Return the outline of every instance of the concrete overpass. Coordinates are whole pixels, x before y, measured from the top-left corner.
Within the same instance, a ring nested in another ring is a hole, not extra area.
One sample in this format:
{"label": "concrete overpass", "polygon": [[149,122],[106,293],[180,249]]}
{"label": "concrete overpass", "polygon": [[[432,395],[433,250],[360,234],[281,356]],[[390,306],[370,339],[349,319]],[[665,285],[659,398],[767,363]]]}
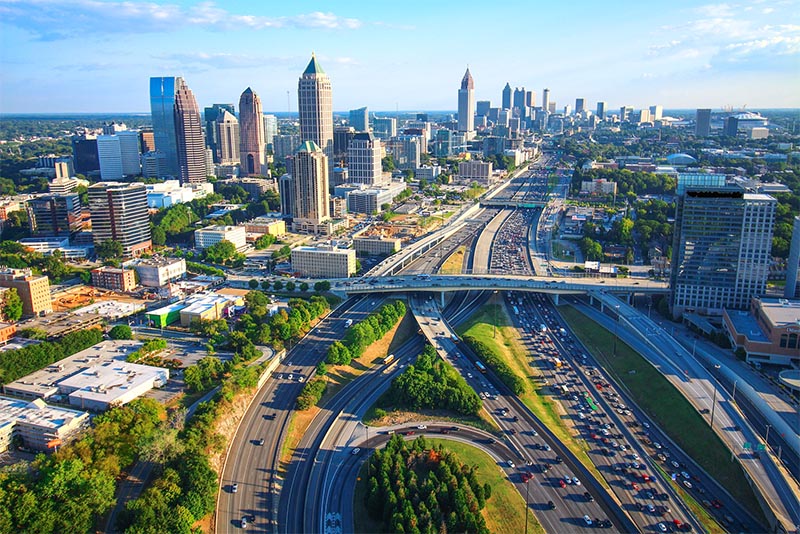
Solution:
{"label": "concrete overpass", "polygon": [[527,208],[531,209],[538,208],[542,208],[546,206],[549,199],[545,199],[540,201],[526,200],[500,199],[484,199],[479,203],[483,206],[488,207],[515,208]]}

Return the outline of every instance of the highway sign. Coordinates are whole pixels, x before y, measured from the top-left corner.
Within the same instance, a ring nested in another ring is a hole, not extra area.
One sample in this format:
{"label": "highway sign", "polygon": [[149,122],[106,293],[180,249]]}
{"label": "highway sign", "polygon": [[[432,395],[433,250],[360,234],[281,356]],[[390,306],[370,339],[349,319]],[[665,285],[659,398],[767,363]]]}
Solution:
{"label": "highway sign", "polygon": [[752,444],[749,442],[744,442],[742,446],[744,450],[749,450],[752,448]]}
{"label": "highway sign", "polygon": [[756,444],[755,450],[759,452],[762,452],[766,450],[766,445],[762,443],[757,443],[759,444]]}

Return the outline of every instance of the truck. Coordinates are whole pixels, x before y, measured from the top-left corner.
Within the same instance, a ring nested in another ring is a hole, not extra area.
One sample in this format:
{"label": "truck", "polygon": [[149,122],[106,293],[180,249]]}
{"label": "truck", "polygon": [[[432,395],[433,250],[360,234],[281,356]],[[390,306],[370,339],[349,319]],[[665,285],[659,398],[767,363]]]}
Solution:
{"label": "truck", "polygon": [[545,333],[547,332],[547,328],[545,324],[541,323],[543,324],[540,324],[540,331],[541,333]]}
{"label": "truck", "polygon": [[382,364],[385,365],[387,365],[391,363],[395,359],[395,355],[394,354],[390,354],[382,360]]}
{"label": "truck", "polygon": [[556,368],[560,368],[563,364],[561,360],[558,358],[554,358],[553,361],[553,363]]}
{"label": "truck", "polygon": [[348,328],[352,326],[353,322],[353,320],[351,319],[347,319],[345,322],[345,328]]}

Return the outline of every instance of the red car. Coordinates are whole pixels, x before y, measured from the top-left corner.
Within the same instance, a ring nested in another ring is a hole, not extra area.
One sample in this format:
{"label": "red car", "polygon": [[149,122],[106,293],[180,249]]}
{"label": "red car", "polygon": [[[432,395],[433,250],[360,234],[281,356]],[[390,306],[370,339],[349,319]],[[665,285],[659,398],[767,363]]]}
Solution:
{"label": "red car", "polygon": [[633,490],[639,491],[638,490],[640,489],[638,485],[639,484],[633,483],[631,485]]}
{"label": "red car", "polygon": [[566,484],[564,480],[562,479],[558,481],[561,488],[565,488],[566,486]]}

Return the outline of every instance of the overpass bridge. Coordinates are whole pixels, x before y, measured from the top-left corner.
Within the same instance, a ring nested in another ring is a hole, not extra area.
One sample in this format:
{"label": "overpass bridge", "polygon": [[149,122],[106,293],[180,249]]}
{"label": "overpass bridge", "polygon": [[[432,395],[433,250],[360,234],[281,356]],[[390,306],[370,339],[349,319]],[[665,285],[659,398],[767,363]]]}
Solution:
{"label": "overpass bridge", "polygon": [[549,199],[537,200],[519,200],[496,198],[485,198],[480,201],[480,204],[485,207],[516,208],[529,208],[527,209],[542,208],[548,204]]}

